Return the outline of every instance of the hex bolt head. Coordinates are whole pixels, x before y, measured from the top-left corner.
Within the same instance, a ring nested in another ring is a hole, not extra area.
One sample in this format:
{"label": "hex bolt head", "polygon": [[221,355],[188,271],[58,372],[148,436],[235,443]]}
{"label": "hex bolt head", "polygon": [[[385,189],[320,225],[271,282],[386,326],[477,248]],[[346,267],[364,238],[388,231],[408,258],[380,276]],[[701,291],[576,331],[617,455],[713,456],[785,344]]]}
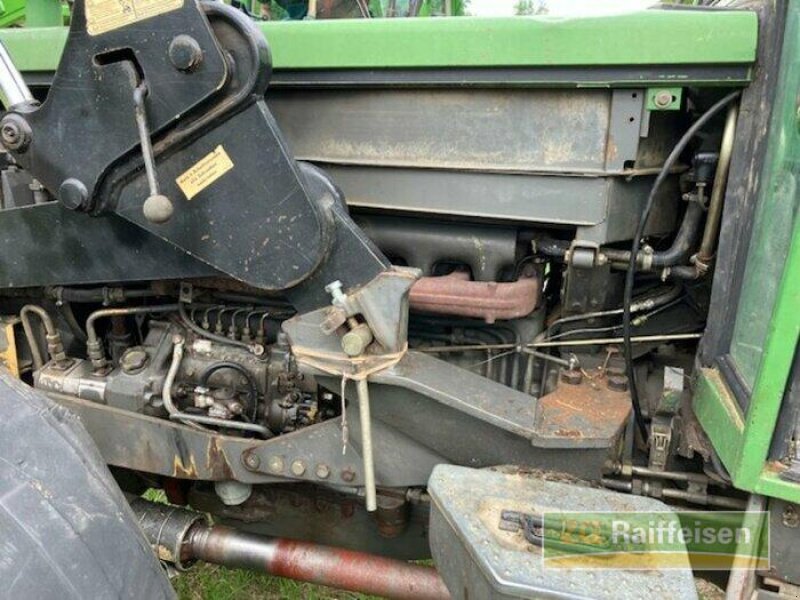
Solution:
{"label": "hex bolt head", "polygon": [[323,479],[327,479],[330,475],[330,467],[323,463],[319,463],[316,467],[315,473],[318,478]]}
{"label": "hex bolt head", "polygon": [[562,382],[569,385],[578,385],[582,383],[583,376],[582,372],[578,369],[565,369],[561,371],[561,375],[560,377]]}
{"label": "hex bolt head", "polygon": [[191,72],[203,61],[203,52],[198,42],[192,37],[188,35],[182,34],[175,37],[171,42],[168,51],[169,57],[172,64],[176,69],[185,72]]}
{"label": "hex bolt head", "polygon": [[660,108],[665,108],[671,105],[673,101],[673,96],[671,92],[664,90],[659,92],[654,96],[653,101],[656,106]]}
{"label": "hex bolt head", "polygon": [[616,374],[608,375],[607,381],[607,385],[608,389],[613,391],[620,392],[624,392],[628,391],[629,387],[629,382],[627,376],[623,375]]}
{"label": "hex bolt head", "polygon": [[87,210],[89,197],[87,188],[80,180],[73,178],[67,178],[60,186],[57,195],[59,202],[66,208],[70,210],[80,211]]}
{"label": "hex bolt head", "polygon": [[260,458],[257,454],[253,453],[248,453],[243,456],[243,461],[246,467],[253,470],[258,469],[260,465]]}
{"label": "hex bolt head", "polygon": [[349,483],[354,481],[356,476],[355,472],[351,468],[346,468],[342,470],[340,475],[342,480]]}
{"label": "hex bolt head", "polygon": [[283,472],[284,468],[284,459],[280,456],[271,456],[268,461],[269,470],[275,473],[279,473]]}
{"label": "hex bolt head", "polygon": [[303,461],[298,459],[292,462],[290,467],[292,474],[299,477],[305,474],[306,470],[306,466]]}
{"label": "hex bolt head", "polygon": [[155,194],[148,197],[144,203],[143,208],[143,212],[146,219],[150,222],[156,224],[163,224],[170,220],[174,212],[174,208],[173,204],[169,198],[161,194]]}

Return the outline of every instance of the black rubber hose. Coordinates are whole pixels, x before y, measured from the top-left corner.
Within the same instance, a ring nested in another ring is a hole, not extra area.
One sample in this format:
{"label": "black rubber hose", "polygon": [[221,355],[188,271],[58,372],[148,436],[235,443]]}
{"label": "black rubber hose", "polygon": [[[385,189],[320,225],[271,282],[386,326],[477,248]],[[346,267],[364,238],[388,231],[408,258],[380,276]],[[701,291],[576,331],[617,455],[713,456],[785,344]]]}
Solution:
{"label": "black rubber hose", "polygon": [[[704,211],[703,207],[697,202],[691,202],[687,208],[679,229],[670,248],[662,252],[654,252],[650,258],[651,266],[657,268],[671,267],[686,261],[697,240]],[[612,262],[630,262],[631,256],[630,252],[625,250],[603,249],[602,253]],[[643,261],[640,259],[636,261],[640,267]]]}
{"label": "black rubber hose", "polygon": [[536,240],[536,245],[535,250],[537,254],[559,259],[564,259],[568,250],[571,242],[551,239],[543,239],[541,240]]}
{"label": "black rubber hose", "polygon": [[200,385],[207,387],[209,378],[216,372],[223,369],[229,369],[234,370],[244,376],[248,383],[248,393],[253,409],[253,413],[252,422],[255,423],[257,419],[258,399],[258,389],[256,380],[250,372],[241,365],[237,363],[228,361],[223,361],[212,364],[202,372],[200,379]]}
{"label": "black rubber hose", "polygon": [[627,375],[628,377],[635,420],[643,440],[647,440],[647,429],[641,409],[641,404],[635,377],[632,352],[631,333],[631,307],[636,269],[636,261],[641,245],[642,238],[659,189],[667,178],[672,168],[694,136],[715,116],[730,103],[739,97],[740,92],[736,91],[727,95],[713,105],[690,126],[677,143],[665,161],[654,182],[639,220],[633,240],[629,258],[628,269],[626,273],[623,300],[623,344]]}

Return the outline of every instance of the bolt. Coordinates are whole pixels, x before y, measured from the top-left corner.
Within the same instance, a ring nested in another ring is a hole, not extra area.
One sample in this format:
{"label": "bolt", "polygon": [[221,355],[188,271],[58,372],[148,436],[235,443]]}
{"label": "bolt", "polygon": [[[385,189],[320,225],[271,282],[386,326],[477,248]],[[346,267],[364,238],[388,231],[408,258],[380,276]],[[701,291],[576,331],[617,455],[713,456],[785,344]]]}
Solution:
{"label": "bolt", "polygon": [[148,357],[144,349],[140,348],[131,348],[123,354],[120,360],[120,365],[123,371],[128,374],[141,370],[146,365]]}
{"label": "bolt", "polygon": [[673,96],[671,92],[665,90],[657,92],[653,99],[655,105],[660,108],[664,108],[668,107],[672,104],[673,100]]}
{"label": "bolt", "polygon": [[620,392],[624,392],[628,391],[629,384],[628,379],[625,375],[613,374],[608,376],[607,381],[607,385],[608,389],[613,391]]}
{"label": "bolt", "polygon": [[243,455],[243,461],[245,465],[248,469],[252,469],[254,470],[259,468],[260,464],[260,458],[257,454],[253,453],[248,453]]}
{"label": "bolt", "polygon": [[273,472],[278,473],[282,472],[284,468],[284,459],[280,456],[270,456],[268,463],[269,469]]}
{"label": "bolt", "polygon": [[561,371],[561,381],[566,384],[571,385],[578,385],[582,383],[583,376],[581,371],[577,369],[566,369]]}
{"label": "bolt", "polygon": [[782,515],[782,521],[785,526],[791,528],[797,528],[800,524],[800,515],[797,511],[794,505],[787,505],[784,509]]}
{"label": "bolt", "polygon": [[294,460],[291,465],[291,472],[296,476],[302,476],[306,471],[306,467],[305,463],[301,460]]}
{"label": "bolt", "polygon": [[330,475],[330,467],[323,463],[317,465],[315,472],[317,477],[321,479],[327,479]]}
{"label": "bolt", "polygon": [[347,297],[342,291],[343,285],[340,280],[335,280],[324,287],[325,291],[331,295],[333,300],[333,304],[338,305],[342,304],[346,301]]}
{"label": "bolt", "polygon": [[195,69],[203,61],[203,53],[201,48],[197,41],[190,36],[182,34],[175,37],[171,42],[168,51],[170,59],[174,67],[180,71],[189,72]]}
{"label": "bolt", "polygon": [[89,199],[87,187],[80,180],[73,178],[67,178],[60,186],[57,195],[58,199],[64,207],[70,210],[82,211],[88,209]]}
{"label": "bolt", "polygon": [[354,481],[356,476],[355,472],[349,467],[342,470],[341,475],[340,474],[342,480],[349,483]]}
{"label": "bolt", "polygon": [[31,141],[31,130],[29,125],[23,117],[17,114],[12,113],[3,118],[0,124],[0,138],[7,149],[20,152],[24,152]]}
{"label": "bolt", "polygon": [[13,123],[5,123],[2,128],[2,138],[5,144],[9,146],[12,146],[17,143],[19,138],[20,132],[17,125]]}

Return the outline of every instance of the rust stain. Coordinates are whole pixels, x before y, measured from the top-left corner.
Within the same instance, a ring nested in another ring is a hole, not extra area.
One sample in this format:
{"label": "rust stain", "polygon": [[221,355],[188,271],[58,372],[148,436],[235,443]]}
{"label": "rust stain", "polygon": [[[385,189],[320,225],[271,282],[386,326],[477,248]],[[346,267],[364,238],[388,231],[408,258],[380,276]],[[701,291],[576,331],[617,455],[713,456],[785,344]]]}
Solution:
{"label": "rust stain", "polygon": [[225,455],[220,438],[213,436],[208,444],[206,456],[206,468],[208,472],[212,473],[215,479],[229,480],[234,479],[234,475]]}
{"label": "rust stain", "polygon": [[576,430],[564,429],[560,429],[555,431],[554,430],[554,434],[560,437],[564,437],[579,438],[584,436],[580,431]]}
{"label": "rust stain", "polygon": [[593,439],[600,438],[611,438],[621,430],[627,420],[631,410],[630,395],[626,392],[619,392],[608,389],[605,383],[605,379],[586,381],[578,385],[561,384],[551,393],[539,399],[536,422],[539,434],[547,437],[572,439],[583,438]]}
{"label": "rust stain", "polygon": [[189,479],[198,479],[198,472],[193,454],[189,456],[189,464],[188,466],[184,464],[180,456],[175,455],[173,461],[173,477]]}

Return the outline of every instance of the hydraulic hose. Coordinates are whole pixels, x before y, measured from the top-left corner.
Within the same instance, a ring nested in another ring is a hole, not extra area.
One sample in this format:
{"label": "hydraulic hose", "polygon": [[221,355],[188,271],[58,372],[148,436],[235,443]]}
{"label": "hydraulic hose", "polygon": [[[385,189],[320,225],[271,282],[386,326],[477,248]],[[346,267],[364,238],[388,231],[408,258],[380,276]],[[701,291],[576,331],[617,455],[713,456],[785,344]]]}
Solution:
{"label": "hydraulic hose", "polygon": [[[697,239],[702,219],[705,211],[699,202],[691,201],[687,207],[680,227],[671,245],[667,250],[660,252],[647,253],[639,252],[636,262],[638,269],[647,270],[659,268],[670,267],[686,262]],[[613,263],[631,263],[631,255],[629,251],[603,248],[601,252]]]}
{"label": "hydraulic hose", "polygon": [[631,310],[634,282],[636,271],[636,263],[645,229],[659,190],[667,178],[672,168],[695,135],[715,116],[722,110],[739,97],[740,92],[736,91],[727,95],[713,105],[690,126],[680,139],[668,156],[654,182],[647,199],[634,235],[625,280],[623,300],[623,344],[627,375],[629,383],[635,421],[643,440],[647,440],[648,434],[646,425],[641,409],[641,404],[635,377],[632,352],[631,331]]}

